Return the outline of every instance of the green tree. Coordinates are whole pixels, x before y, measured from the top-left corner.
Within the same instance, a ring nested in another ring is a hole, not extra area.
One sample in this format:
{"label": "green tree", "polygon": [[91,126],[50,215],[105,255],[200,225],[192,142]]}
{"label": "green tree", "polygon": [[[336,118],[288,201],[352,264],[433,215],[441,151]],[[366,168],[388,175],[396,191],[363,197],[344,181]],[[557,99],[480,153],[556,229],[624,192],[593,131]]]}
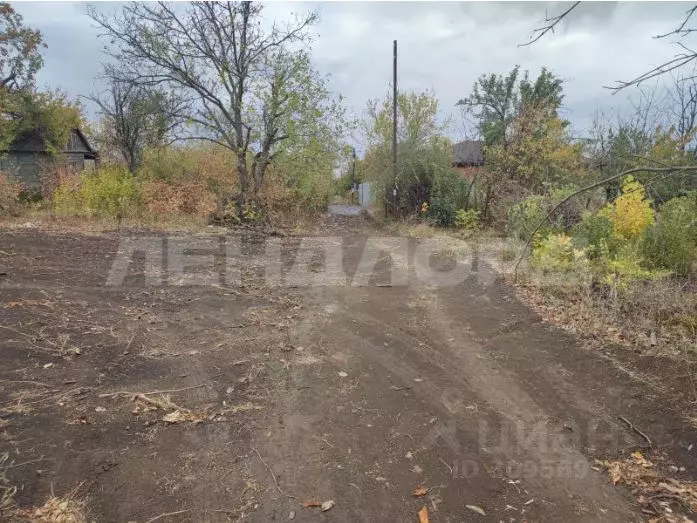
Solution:
{"label": "green tree", "polygon": [[500,145],[489,146],[485,150],[489,171],[500,174],[503,178],[512,180],[537,193],[544,192],[554,186],[569,184],[577,184],[581,177],[583,169],[581,158],[582,144],[572,144],[563,121],[544,106],[531,105],[514,119],[510,126],[508,146]]}
{"label": "green tree", "polygon": [[9,3],[0,2],[0,150],[4,150],[16,137],[21,125],[22,114],[26,109],[27,96],[32,90],[34,84],[36,72],[41,68],[43,61],[40,52],[45,46],[41,33],[25,26],[21,15],[17,13]]}
{"label": "green tree", "polygon": [[438,100],[433,92],[399,92],[397,99],[397,136],[398,140],[397,157],[397,180],[394,179],[392,165],[392,100],[390,96],[385,97],[382,101],[372,100],[368,102],[368,117],[364,123],[365,133],[368,139],[369,147],[359,169],[365,172],[365,177],[376,185],[376,194],[384,194],[392,189],[396,183],[398,189],[399,207],[403,213],[414,212],[432,196],[439,195],[454,184],[445,183],[452,171],[452,144],[445,136],[448,122],[441,123],[438,119]]}
{"label": "green tree", "polygon": [[35,75],[44,63],[39,50],[47,46],[43,43],[43,37],[40,31],[29,28],[23,25],[23,17],[17,13],[9,3],[0,2],[0,90],[14,91],[32,87],[35,79]]}
{"label": "green tree", "polygon": [[530,78],[527,70],[519,80],[519,66],[515,66],[511,72],[504,76],[495,74],[483,75],[475,82],[471,94],[457,103],[473,114],[478,121],[479,130],[487,146],[500,145],[507,146],[507,131],[514,119],[530,106],[536,106],[550,111],[555,115],[563,100],[563,82],[551,72],[544,68],[533,82]]}
{"label": "green tree", "polygon": [[71,101],[65,92],[58,90],[51,92],[41,92],[30,90],[23,90],[12,93],[8,96],[9,102],[5,109],[5,114],[10,116],[5,120],[7,134],[2,136],[2,141],[0,149],[3,149],[16,138],[28,132],[36,133],[45,141],[47,153],[54,153],[65,148],[68,142],[72,129],[81,126],[83,121],[81,105],[77,102]]}

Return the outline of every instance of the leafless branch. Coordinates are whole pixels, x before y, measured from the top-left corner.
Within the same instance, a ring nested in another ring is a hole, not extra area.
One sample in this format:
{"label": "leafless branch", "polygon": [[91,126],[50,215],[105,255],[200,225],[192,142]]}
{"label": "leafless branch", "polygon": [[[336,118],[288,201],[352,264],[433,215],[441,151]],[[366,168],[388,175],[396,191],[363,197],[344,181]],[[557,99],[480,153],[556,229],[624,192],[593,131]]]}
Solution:
{"label": "leafless branch", "polygon": [[654,36],[653,39],[659,39],[667,37],[673,35],[680,35],[684,37],[686,35],[696,31],[696,29],[690,28],[685,27],[697,9],[697,5],[696,5],[686,12],[686,15],[683,21],[679,27],[672,31],[664,34]]}
{"label": "leafless branch", "polygon": [[559,15],[554,17],[546,17],[545,21],[547,25],[534,29],[532,35],[532,39],[528,42],[523,44],[519,44],[518,47],[529,46],[536,42],[546,35],[549,31],[554,32],[554,28],[582,2],[577,1],[573,4],[565,11]]}
{"label": "leafless branch", "polygon": [[644,82],[651,79],[676,70],[696,60],[697,60],[697,53],[678,42],[677,44],[687,51],[677,55],[672,59],[644,73],[629,81],[616,81],[616,86],[603,86],[606,88],[612,90],[614,94],[632,85],[639,85]]}

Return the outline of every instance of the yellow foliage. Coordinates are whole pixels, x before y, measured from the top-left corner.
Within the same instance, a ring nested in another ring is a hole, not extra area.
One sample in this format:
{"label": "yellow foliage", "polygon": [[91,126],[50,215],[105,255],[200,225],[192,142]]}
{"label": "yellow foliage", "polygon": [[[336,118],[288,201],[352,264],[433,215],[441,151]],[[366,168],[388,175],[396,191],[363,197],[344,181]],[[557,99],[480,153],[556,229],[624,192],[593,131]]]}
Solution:
{"label": "yellow foliage", "polygon": [[635,180],[632,176],[628,176],[622,183],[622,194],[612,203],[602,210],[601,214],[607,216],[612,222],[614,235],[620,239],[626,240],[640,236],[648,227],[654,224],[655,220],[654,213],[649,202],[646,198],[646,193],[642,184]]}

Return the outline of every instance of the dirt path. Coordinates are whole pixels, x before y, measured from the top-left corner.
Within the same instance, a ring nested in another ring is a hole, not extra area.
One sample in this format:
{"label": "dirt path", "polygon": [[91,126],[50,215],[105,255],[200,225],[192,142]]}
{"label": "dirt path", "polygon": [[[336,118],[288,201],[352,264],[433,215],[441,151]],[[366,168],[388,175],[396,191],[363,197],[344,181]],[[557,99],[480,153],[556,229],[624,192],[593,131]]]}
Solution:
{"label": "dirt path", "polygon": [[[50,491],[60,495],[78,486],[95,521],[147,521],[166,513],[159,521],[303,521],[417,521],[417,510],[426,505],[432,521],[637,521],[643,519],[628,491],[611,485],[592,459],[614,457],[645,443],[617,419],[627,415],[651,433],[656,443],[682,459],[694,435],[651,409],[666,399],[655,389],[645,398],[646,385],[629,379],[625,367],[609,363],[609,356],[584,350],[570,337],[543,324],[502,282],[481,285],[474,277],[455,287],[433,288],[414,280],[407,286],[384,286],[386,274],[377,274],[368,286],[264,287],[259,282],[233,288],[214,278],[212,287],[143,286],[144,261],[138,258],[122,287],[104,286],[118,246],[118,236],[50,235],[34,231],[1,232],[0,283],[0,456],[7,451],[15,465],[0,471],[18,490],[14,502],[23,507],[40,505]],[[329,223],[324,231],[343,239],[345,270],[355,273],[369,229]],[[122,393],[173,391],[145,396],[160,402],[160,408]],[[301,501],[335,501],[330,511],[301,507]],[[176,411],[187,416],[170,424],[163,421]],[[430,490],[417,498],[411,492],[421,484]]]}

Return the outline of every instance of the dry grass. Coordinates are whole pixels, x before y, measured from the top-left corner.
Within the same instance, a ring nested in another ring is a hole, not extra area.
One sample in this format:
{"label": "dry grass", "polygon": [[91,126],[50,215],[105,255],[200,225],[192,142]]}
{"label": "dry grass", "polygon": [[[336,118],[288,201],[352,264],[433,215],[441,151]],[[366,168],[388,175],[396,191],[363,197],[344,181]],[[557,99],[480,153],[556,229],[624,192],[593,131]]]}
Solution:
{"label": "dry grass", "polygon": [[697,359],[697,292],[683,283],[671,280],[635,282],[624,290],[595,285],[579,280],[557,280],[536,278],[517,286],[518,292],[544,319],[583,338],[603,342],[609,341],[624,346],[641,349],[643,353],[693,360]]}
{"label": "dry grass", "polygon": [[28,509],[20,509],[16,508],[10,511],[9,516],[9,521],[30,521],[34,523],[86,523],[89,521],[86,507],[88,501],[79,495],[79,491],[82,485],[80,485],[62,497],[57,497],[53,495],[41,506]]}
{"label": "dry grass", "polygon": [[650,517],[649,521],[654,522],[676,523],[690,521],[681,512],[694,512],[697,508],[697,482],[683,481],[670,477],[640,452],[634,452],[628,457],[620,460],[610,461],[598,461],[597,463],[605,468],[613,484],[624,484],[634,488],[633,492],[638,495],[638,501],[643,513]]}
{"label": "dry grass", "polygon": [[87,501],[79,495],[81,484],[62,497],[51,496],[41,507],[35,507],[27,509],[23,509],[16,506],[14,497],[18,489],[11,484],[6,475],[7,471],[13,466],[8,453],[0,454],[0,520],[11,522],[30,521],[36,523],[87,523],[88,519],[86,512]]}
{"label": "dry grass", "polygon": [[226,416],[248,411],[263,410],[263,407],[248,403],[236,405],[228,405],[224,403],[222,408],[212,411],[207,409],[203,411],[192,410],[173,402],[169,394],[161,393],[147,393],[118,392],[99,395],[102,397],[129,397],[136,405],[132,412],[135,415],[144,414],[149,412],[160,411],[166,412],[161,419],[166,425],[188,422],[195,424],[222,419]]}
{"label": "dry grass", "polygon": [[151,229],[181,232],[211,232],[206,217],[183,214],[162,214],[146,213],[138,217],[127,217],[120,220],[115,218],[59,215],[52,211],[41,207],[31,207],[25,209],[20,216],[10,217],[0,217],[0,226],[17,229],[30,228],[46,231],[53,231],[87,233],[101,233],[115,231],[122,229]]}
{"label": "dry grass", "polygon": [[17,490],[16,486],[12,486],[6,476],[6,472],[10,466],[8,453],[0,454],[0,518],[8,515],[14,508],[14,496]]}

